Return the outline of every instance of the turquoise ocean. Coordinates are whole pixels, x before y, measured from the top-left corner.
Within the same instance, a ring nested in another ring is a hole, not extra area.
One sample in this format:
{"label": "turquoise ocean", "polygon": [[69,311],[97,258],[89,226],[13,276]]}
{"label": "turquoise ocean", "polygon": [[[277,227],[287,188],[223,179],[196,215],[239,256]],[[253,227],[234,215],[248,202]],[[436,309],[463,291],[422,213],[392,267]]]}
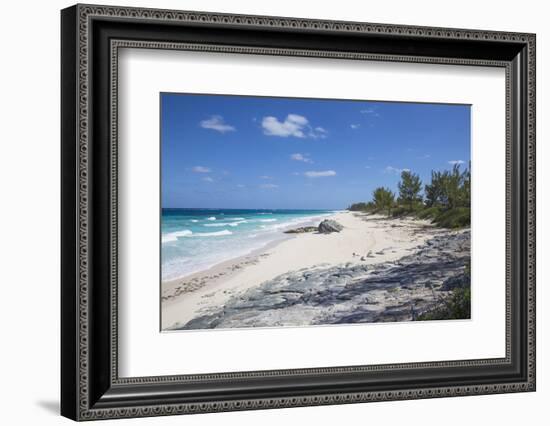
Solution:
{"label": "turquoise ocean", "polygon": [[248,254],[273,242],[285,238],[284,230],[295,227],[316,224],[325,217],[337,212],[333,210],[254,210],[220,209],[189,209],[163,208],[161,220],[161,268],[163,281],[179,278],[208,268],[225,261]]}

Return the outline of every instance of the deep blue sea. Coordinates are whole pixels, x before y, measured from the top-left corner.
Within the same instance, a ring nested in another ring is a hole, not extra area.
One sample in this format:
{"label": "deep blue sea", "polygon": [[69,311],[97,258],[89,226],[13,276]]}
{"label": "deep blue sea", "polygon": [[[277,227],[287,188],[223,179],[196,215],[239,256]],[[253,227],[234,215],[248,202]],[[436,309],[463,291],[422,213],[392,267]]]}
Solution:
{"label": "deep blue sea", "polygon": [[162,209],[161,227],[162,231],[161,247],[162,279],[169,280],[185,276],[206,269],[217,264],[249,253],[279,239],[285,238],[284,230],[295,227],[318,223],[323,217],[335,212],[331,210],[248,210],[224,209],[170,209]]}

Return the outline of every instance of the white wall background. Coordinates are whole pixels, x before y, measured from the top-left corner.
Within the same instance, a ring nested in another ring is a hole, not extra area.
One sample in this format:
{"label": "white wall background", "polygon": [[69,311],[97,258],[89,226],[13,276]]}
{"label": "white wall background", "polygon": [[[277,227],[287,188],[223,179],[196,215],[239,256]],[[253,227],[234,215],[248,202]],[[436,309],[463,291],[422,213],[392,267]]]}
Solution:
{"label": "white wall background", "polygon": [[[7,425],[28,424],[52,425],[70,423],[58,416],[59,392],[59,89],[59,10],[73,3],[65,1],[52,0],[47,2],[32,1],[10,2],[2,6],[0,85],[0,179],[2,202],[0,209],[0,340],[0,394],[2,423]],[[550,256],[550,227],[545,218],[550,217],[550,202],[547,189],[550,184],[550,172],[544,163],[550,159],[550,148],[546,143],[550,127],[544,119],[550,114],[548,79],[550,72],[550,34],[544,2],[535,0],[513,1],[507,0],[444,2],[434,0],[363,2],[348,0],[330,1],[282,0],[263,2],[248,0],[153,0],[112,1],[104,0],[102,4],[110,4],[195,10],[436,26],[533,32],[537,33],[538,99],[538,195],[538,389],[536,393],[320,407],[131,420],[108,421],[101,424],[213,425],[217,424],[264,425],[308,423],[318,425],[353,423],[425,425],[467,425],[487,421],[497,425],[544,424],[548,414],[547,404],[550,399],[549,343],[550,339],[550,293],[546,287],[550,273],[547,260]]]}

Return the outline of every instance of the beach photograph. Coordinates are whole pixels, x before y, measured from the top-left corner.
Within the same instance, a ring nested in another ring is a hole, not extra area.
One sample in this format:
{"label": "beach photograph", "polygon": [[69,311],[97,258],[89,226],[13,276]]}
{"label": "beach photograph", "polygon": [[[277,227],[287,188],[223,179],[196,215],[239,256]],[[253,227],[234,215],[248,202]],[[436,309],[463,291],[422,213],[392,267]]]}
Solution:
{"label": "beach photograph", "polygon": [[160,330],[166,332],[197,330],[320,326],[394,322],[467,320],[471,318],[470,241],[471,133],[471,105],[402,102],[174,93],[160,93],[161,198],[160,203]]}

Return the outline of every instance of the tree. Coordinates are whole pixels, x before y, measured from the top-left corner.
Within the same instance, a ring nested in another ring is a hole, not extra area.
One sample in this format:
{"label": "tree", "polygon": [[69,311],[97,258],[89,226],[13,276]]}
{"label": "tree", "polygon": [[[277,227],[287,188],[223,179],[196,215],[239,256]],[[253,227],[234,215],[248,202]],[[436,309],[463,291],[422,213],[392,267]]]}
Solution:
{"label": "tree", "polygon": [[461,207],[470,207],[471,197],[470,193],[471,183],[471,166],[467,167],[461,175],[461,186],[459,192],[458,202]]}
{"label": "tree", "polygon": [[353,211],[367,211],[368,209],[368,204],[364,202],[361,202],[357,203],[351,204],[348,210]]}
{"label": "tree", "polygon": [[426,185],[424,190],[425,194],[426,202],[426,206],[431,207],[440,204],[444,193],[442,173],[438,171],[431,171],[431,183]]}
{"label": "tree", "polygon": [[406,170],[401,173],[401,180],[398,184],[399,196],[399,201],[407,205],[411,211],[415,203],[416,203],[422,200],[420,193],[422,187],[422,183],[420,179],[419,175],[413,173],[410,171]]}
{"label": "tree", "polygon": [[446,171],[443,173],[444,177],[444,196],[445,200],[444,204],[450,209],[452,209],[458,206],[460,197],[460,189],[462,181],[462,176],[460,172],[460,167],[457,163],[453,167],[452,171]]}
{"label": "tree", "polygon": [[394,193],[390,189],[379,187],[374,190],[373,195],[373,201],[376,207],[381,210],[387,210],[388,215],[392,214],[391,213],[391,209],[394,203],[395,197]]}
{"label": "tree", "polygon": [[456,163],[451,171],[446,170],[442,172],[436,171],[432,171],[431,178],[431,183],[425,186],[426,203],[429,207],[437,205],[447,209],[452,209],[458,207],[470,207],[470,183],[471,179],[469,167],[463,172],[460,171],[460,166]]}

